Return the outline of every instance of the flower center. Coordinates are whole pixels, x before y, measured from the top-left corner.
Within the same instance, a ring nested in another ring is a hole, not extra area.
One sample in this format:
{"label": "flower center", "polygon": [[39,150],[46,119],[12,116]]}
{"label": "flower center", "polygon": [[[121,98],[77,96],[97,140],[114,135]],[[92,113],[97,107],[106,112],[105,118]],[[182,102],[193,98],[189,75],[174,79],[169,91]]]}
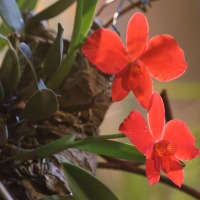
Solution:
{"label": "flower center", "polygon": [[166,140],[162,140],[158,142],[155,144],[155,148],[157,152],[158,150],[159,156],[160,156],[167,155],[165,156],[170,156],[175,154],[177,150],[177,146],[176,143],[175,143],[171,141]]}
{"label": "flower center", "polygon": [[137,62],[138,63],[132,62],[131,65],[131,75],[137,78],[139,77],[139,75],[143,74],[145,69],[144,68],[142,65]]}

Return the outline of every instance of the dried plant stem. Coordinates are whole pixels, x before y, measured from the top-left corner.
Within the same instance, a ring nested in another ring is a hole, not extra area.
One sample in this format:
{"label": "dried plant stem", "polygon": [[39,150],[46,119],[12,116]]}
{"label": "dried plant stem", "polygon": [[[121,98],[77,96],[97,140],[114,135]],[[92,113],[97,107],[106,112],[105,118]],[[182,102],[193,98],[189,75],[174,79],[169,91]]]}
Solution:
{"label": "dried plant stem", "polygon": [[[124,171],[131,172],[145,176],[146,176],[146,172],[145,170],[138,167],[137,167],[136,163],[129,161],[124,161],[119,159],[113,158],[111,159],[113,160],[105,163],[103,162],[99,162],[97,166],[99,168],[112,169],[116,170],[120,170]],[[160,182],[161,182],[171,187],[173,187],[186,193],[196,198],[200,199],[200,193],[197,191],[183,184],[182,184],[181,188],[177,187],[169,178],[162,176],[160,176]],[[107,160],[111,160],[109,158],[103,157],[107,159]]]}
{"label": "dried plant stem", "polygon": [[173,119],[173,117],[171,109],[168,98],[166,90],[164,89],[161,93],[161,97],[162,97],[165,108],[165,114],[166,122],[167,122]]}
{"label": "dried plant stem", "polygon": [[[136,7],[142,4],[142,2],[140,1],[136,2],[138,3],[134,3],[128,6],[121,10],[120,15],[119,13],[118,18],[121,17],[121,16],[135,7]],[[111,18],[104,24],[104,28],[106,28],[110,25],[111,25],[113,21],[113,17]],[[151,2],[155,1],[159,1],[157,0],[150,0]]]}

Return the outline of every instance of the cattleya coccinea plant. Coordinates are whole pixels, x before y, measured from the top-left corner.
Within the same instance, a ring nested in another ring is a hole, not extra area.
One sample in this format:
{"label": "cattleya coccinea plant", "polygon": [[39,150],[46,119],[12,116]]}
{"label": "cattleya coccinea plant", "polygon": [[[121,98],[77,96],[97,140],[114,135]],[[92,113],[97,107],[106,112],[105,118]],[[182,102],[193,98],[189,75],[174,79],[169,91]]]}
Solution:
{"label": "cattleya coccinea plant", "polygon": [[165,114],[164,105],[162,99],[156,91],[152,96],[149,104],[148,109],[147,117],[149,125],[149,130],[142,115],[137,111],[133,110],[120,126],[119,130],[127,136],[131,141],[134,146],[142,153],[146,156],[146,174],[149,181],[151,185],[152,185],[158,182],[160,178],[160,169],[177,185],[180,187],[184,179],[184,175],[183,168],[180,163],[178,159],[185,161],[191,160],[192,159],[199,155],[199,149],[195,148],[194,144],[195,138],[189,130],[187,126],[183,121],[179,120],[172,120],[168,122],[164,129],[164,120]]}
{"label": "cattleya coccinea plant", "polygon": [[[76,0],[57,1],[37,14],[31,14],[39,0],[0,0],[0,15],[2,23],[0,27],[0,43],[0,51],[6,44],[9,48],[0,67],[0,178],[0,197],[11,200],[31,199],[44,200],[60,199],[73,200],[119,200],[117,196],[105,185],[94,176],[96,168],[112,168],[135,172],[147,176],[151,186],[160,180],[169,185],[182,187],[184,176],[181,160],[190,160],[199,155],[199,149],[195,148],[195,139],[185,123],[179,120],[170,120],[164,128],[165,109],[161,97],[157,92],[153,93],[153,84],[151,76],[160,81],[169,81],[175,79],[184,73],[187,66],[185,62],[184,53],[172,36],[168,35],[159,35],[152,38],[148,41],[149,30],[147,20],[142,13],[135,13],[128,23],[125,48],[119,36],[114,32],[105,28],[96,20],[92,24],[98,0]],[[122,133],[107,135],[99,135],[97,130],[102,121],[111,102],[110,93],[110,86],[113,75],[107,76],[101,73],[110,74],[115,74],[112,87],[112,96],[113,102],[122,100],[132,91],[139,102],[147,111],[149,129],[141,114],[137,111],[132,111],[119,128]],[[76,1],[76,11],[72,36],[70,41],[63,38],[64,29],[59,22],[56,35],[40,21],[51,19],[68,8]],[[145,3],[150,4],[150,0],[134,2],[125,11],[135,7],[145,10]],[[187,186],[180,189],[200,199],[200,194]],[[117,31],[116,22],[124,0],[121,0],[118,10],[113,19],[113,27]],[[106,162],[96,164],[96,156],[88,152],[103,155]],[[113,139],[129,137],[133,144],[127,144]],[[105,0],[104,4],[95,15],[99,16],[105,6],[116,0],[109,1]],[[41,159],[48,160],[47,168],[40,165]],[[161,170],[174,182],[160,176]],[[89,31],[94,32],[92,36],[85,40]],[[146,170],[139,167],[146,162]],[[57,197],[47,196],[55,193]]]}
{"label": "cattleya coccinea plant", "polygon": [[185,61],[183,50],[178,45],[174,38],[169,35],[159,35],[152,38],[147,43],[149,31],[147,20],[142,13],[137,13],[133,15],[128,24],[126,38],[127,51],[125,48],[119,36],[114,32],[108,29],[101,28],[94,32],[92,36],[86,40],[82,48],[82,51],[92,64],[96,66],[99,71],[108,74],[115,74],[112,87],[112,98],[114,102],[124,99],[129,93],[131,89],[139,102],[144,108],[148,108],[149,101],[153,92],[153,84],[150,75],[160,81],[170,81],[180,76],[185,72],[187,65]]}

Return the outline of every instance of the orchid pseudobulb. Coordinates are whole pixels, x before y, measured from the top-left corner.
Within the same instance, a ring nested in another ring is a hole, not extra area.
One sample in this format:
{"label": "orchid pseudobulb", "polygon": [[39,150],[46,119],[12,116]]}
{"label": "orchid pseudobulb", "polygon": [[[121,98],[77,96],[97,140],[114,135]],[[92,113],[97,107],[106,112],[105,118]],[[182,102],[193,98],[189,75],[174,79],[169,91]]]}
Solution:
{"label": "orchid pseudobulb", "polygon": [[148,108],[149,101],[153,92],[153,84],[150,75],[160,81],[170,81],[180,76],[185,72],[187,65],[185,61],[183,50],[178,45],[174,38],[169,35],[159,35],[154,37],[147,42],[148,38],[149,30],[147,21],[145,17],[142,13],[135,13],[128,23],[126,38],[127,51],[125,48],[119,36],[114,32],[108,29],[100,28],[94,32],[92,36],[86,40],[82,48],[82,52],[91,63],[96,66],[98,70],[106,74],[115,74],[112,89],[112,98],[114,102],[123,100],[129,93],[131,89],[139,102],[144,108]]}
{"label": "orchid pseudobulb", "polygon": [[164,118],[165,114],[164,105],[162,99],[156,91],[152,96],[148,108],[148,112],[147,117],[149,125],[149,130],[144,119],[141,114],[137,111],[132,111],[129,115],[119,127],[120,132],[124,133],[131,141],[134,146],[142,153],[146,156],[146,174],[149,181],[151,185],[152,185],[158,182],[160,178],[160,171],[161,169],[174,183],[180,187],[183,182],[184,177],[184,173],[183,168],[180,163],[178,159],[185,161],[191,160],[192,159],[199,155],[199,149],[195,148],[194,144],[195,138],[189,130],[187,126],[183,121],[179,120],[172,120],[168,122],[164,129]]}

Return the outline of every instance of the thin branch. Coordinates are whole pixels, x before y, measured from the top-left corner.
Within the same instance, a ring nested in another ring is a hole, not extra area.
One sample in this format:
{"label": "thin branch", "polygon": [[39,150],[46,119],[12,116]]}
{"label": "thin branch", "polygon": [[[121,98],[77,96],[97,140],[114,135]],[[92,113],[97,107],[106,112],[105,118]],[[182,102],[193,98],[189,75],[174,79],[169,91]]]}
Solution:
{"label": "thin branch", "polygon": [[107,161],[109,161],[109,163],[118,163],[116,164],[125,165],[123,164],[127,165],[131,165],[132,167],[132,165],[137,166],[144,165],[144,163],[140,162],[127,161],[112,157],[103,155],[100,156],[105,159]]}
{"label": "thin branch", "polygon": [[[141,175],[146,176],[146,171],[143,169],[139,168],[132,163],[133,162],[127,161],[123,161],[119,160],[121,162],[109,162],[105,163],[103,162],[99,162],[97,166],[99,168],[103,168],[110,169],[121,170],[136,173]],[[182,184],[181,188],[177,187],[170,179],[161,175],[160,178],[160,182],[161,182],[169,186],[173,187],[186,193],[196,198],[200,199],[200,193],[197,191],[183,184]],[[115,159],[117,160],[119,159]]]}
{"label": "thin branch", "polygon": [[102,11],[103,11],[106,6],[114,2],[116,0],[106,0],[103,5],[99,10],[96,15],[97,16],[99,16]]}
{"label": "thin branch", "polygon": [[165,108],[165,114],[166,122],[167,122],[173,119],[173,117],[169,101],[166,90],[164,89],[161,93],[161,97],[162,97]]}
{"label": "thin branch", "polygon": [[124,3],[124,0],[121,0],[117,10],[114,15],[113,18],[113,26],[117,27],[116,26],[118,17],[119,17],[123,3]]}
{"label": "thin branch", "polygon": [[[136,3],[134,3],[128,6],[121,10],[120,15],[119,14],[118,19],[120,17],[127,12],[136,7],[141,5],[143,3],[140,1]],[[113,17],[109,19],[104,25],[105,29],[106,28],[110,25],[112,24],[113,18]],[[155,1],[159,1],[157,0],[151,0],[151,2]]]}
{"label": "thin branch", "polygon": [[12,196],[11,196],[1,181],[0,182],[0,195],[6,200],[13,200]]}

